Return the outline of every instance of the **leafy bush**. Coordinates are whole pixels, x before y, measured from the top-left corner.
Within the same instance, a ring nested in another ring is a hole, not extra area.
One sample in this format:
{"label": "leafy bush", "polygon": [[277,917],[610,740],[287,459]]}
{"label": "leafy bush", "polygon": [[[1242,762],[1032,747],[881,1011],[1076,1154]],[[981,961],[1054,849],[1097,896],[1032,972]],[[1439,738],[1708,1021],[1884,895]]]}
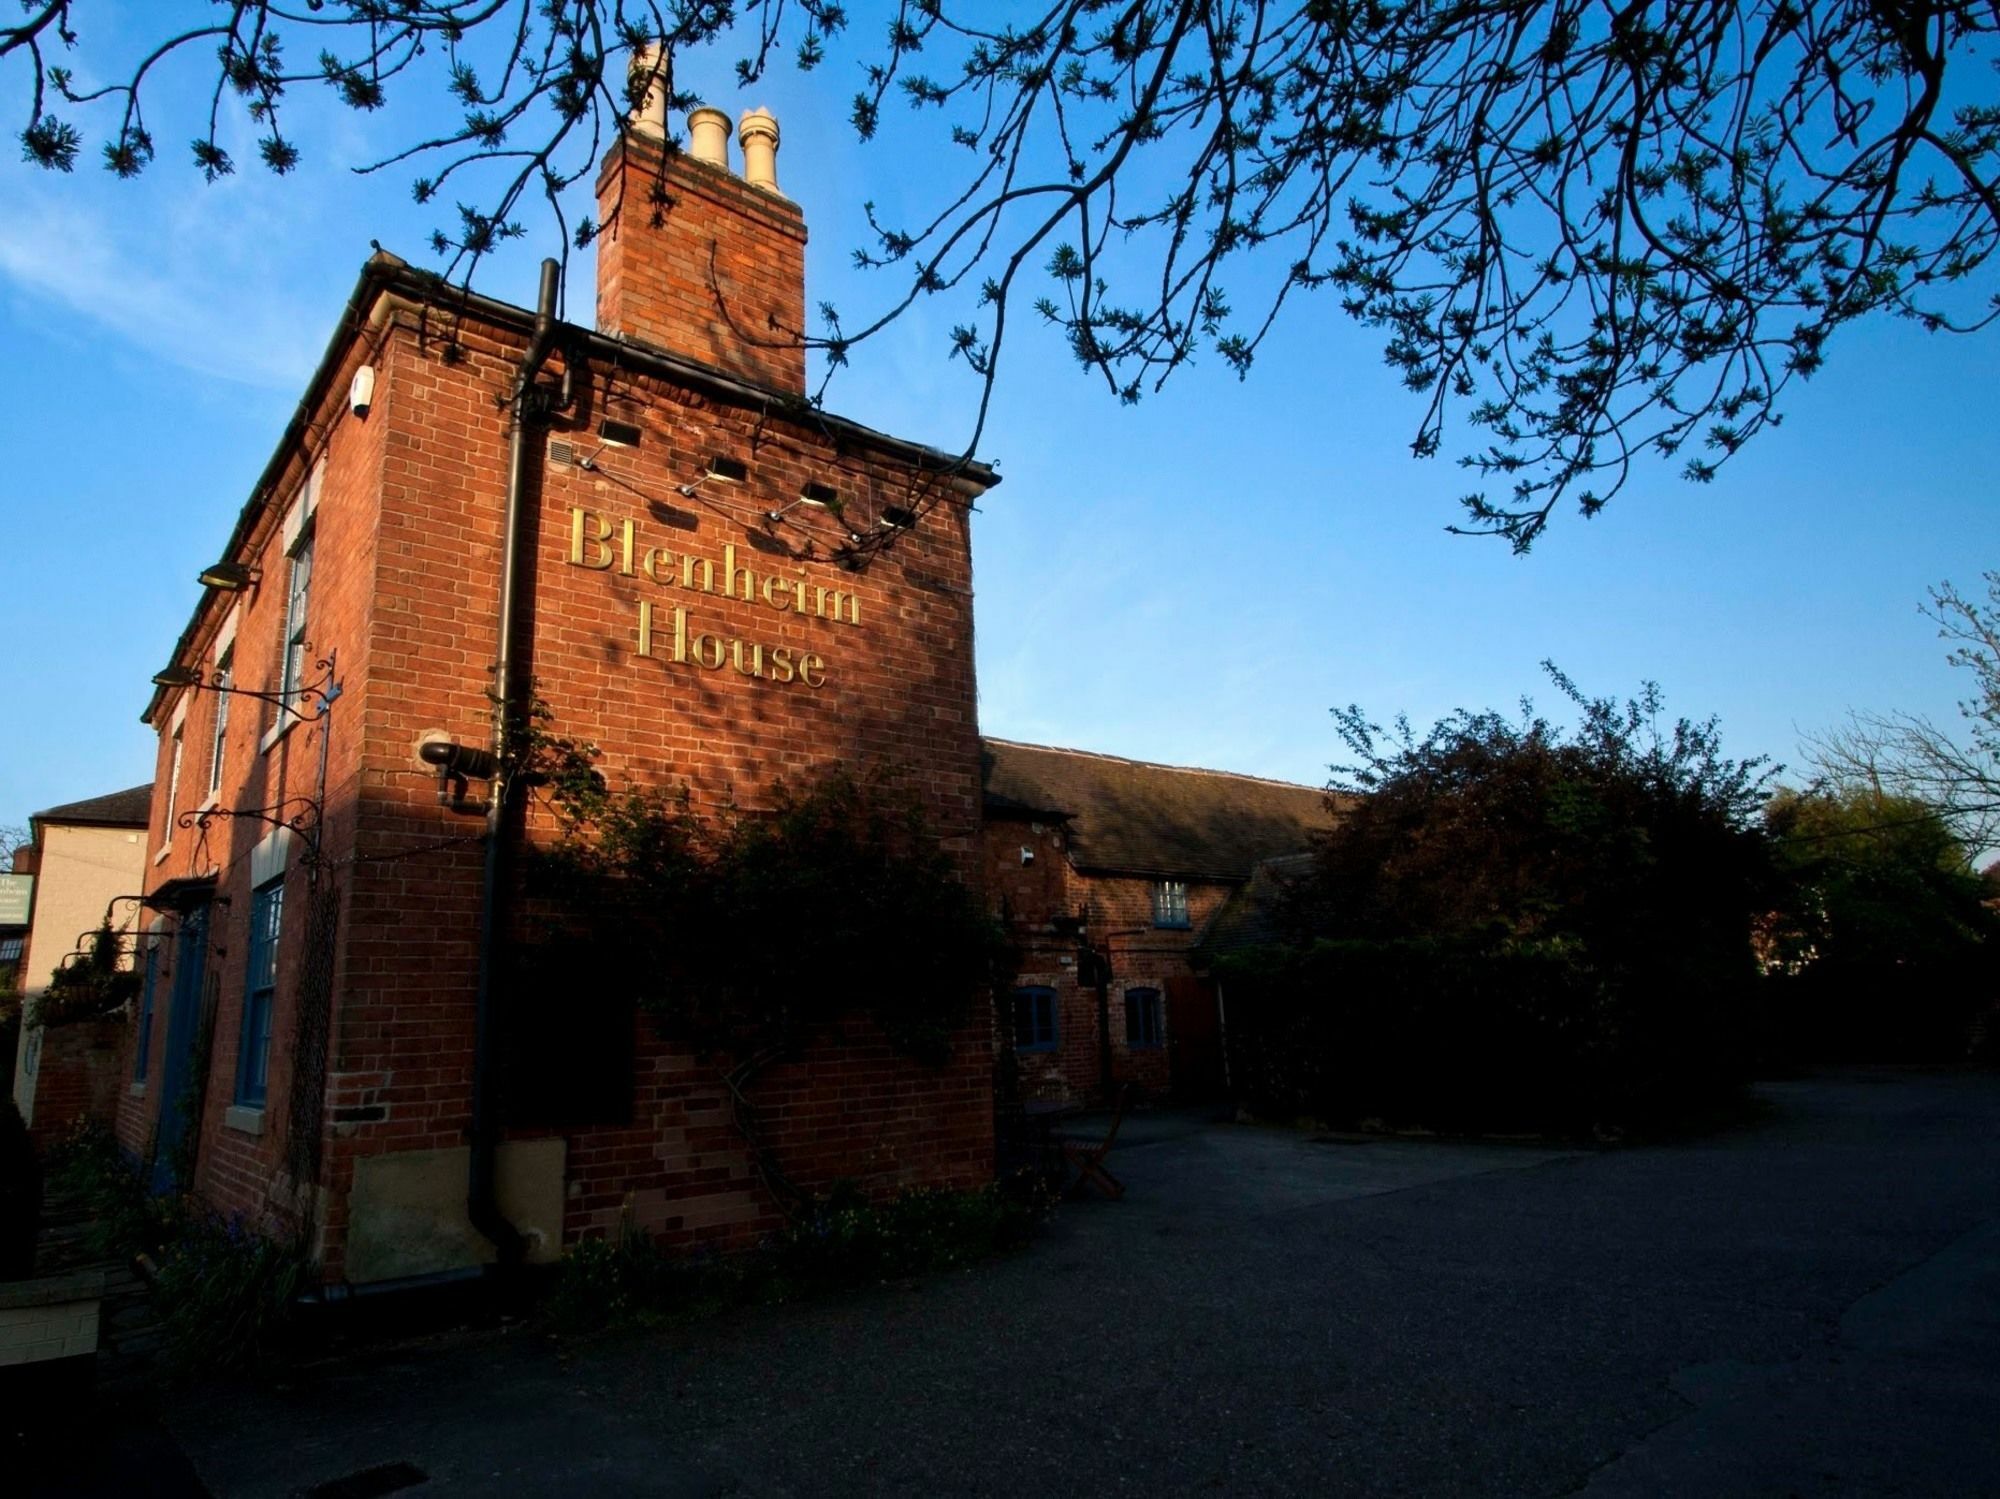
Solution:
{"label": "leafy bush", "polygon": [[1789,888],[1766,933],[1768,975],[1764,986],[1773,1021],[1770,1047],[1775,1057],[1881,1061],[1964,1060],[1971,1051],[1980,1018],[2000,988],[2000,918],[1985,905],[1988,889],[1938,806],[1858,784],[1803,793],[1782,790],[1765,811]]}
{"label": "leafy bush", "polygon": [[584,1239],[564,1252],[547,1309],[558,1326],[571,1331],[590,1331],[604,1326],[649,1325],[707,1300],[720,1299],[713,1266],[707,1261],[675,1258],[650,1237],[627,1226],[615,1237]]}
{"label": "leafy bush", "polygon": [[853,1184],[841,1184],[773,1239],[766,1249],[781,1280],[807,1287],[848,1285],[909,1276],[961,1265],[1024,1245],[1050,1206],[1039,1182],[1022,1176],[978,1191],[912,1189],[878,1205],[869,1202]]}
{"label": "leafy bush", "polygon": [[278,1354],[293,1320],[295,1299],[306,1283],[309,1263],[300,1246],[268,1238],[249,1229],[240,1217],[224,1218],[207,1214],[185,1218],[178,1236],[165,1250],[154,1289],[155,1305],[161,1316],[168,1362],[183,1372],[203,1372],[253,1366]]}
{"label": "leafy bush", "polygon": [[154,1253],[173,1238],[179,1227],[178,1199],[156,1196],[149,1190],[143,1166],[126,1155],[109,1128],[98,1120],[82,1120],[50,1150],[47,1171],[48,1192],[77,1198],[85,1205],[89,1219],[85,1243],[93,1252],[122,1260],[143,1252]]}
{"label": "leafy bush", "polygon": [[44,1027],[80,1023],[109,1018],[119,1013],[139,993],[141,975],[122,965],[124,957],[123,939],[107,924],[92,934],[82,952],[56,970],[46,990],[36,1003],[32,1023]]}
{"label": "leafy bush", "polygon": [[1352,707],[1335,715],[1356,763],[1335,769],[1341,814],[1279,916],[1288,947],[1228,977],[1233,1075],[1259,1088],[1264,1106],[1334,1118],[1377,1117],[1458,1129],[1587,1128],[1635,1123],[1699,1101],[1740,1068],[1754,966],[1752,922],[1773,900],[1774,874],[1758,814],[1770,773],[1761,762],[1725,758],[1714,721],[1664,724],[1661,696],[1650,684],[1628,703],[1587,697],[1546,662],[1544,667],[1580,713],[1572,729],[1531,714],[1456,713],[1419,738],[1403,721],[1387,732]]}
{"label": "leafy bush", "polygon": [[839,1185],[756,1249],[742,1254],[676,1256],[628,1224],[616,1237],[583,1240],[564,1253],[548,1308],[557,1325],[577,1332],[613,1325],[648,1325],[744,1302],[773,1301],[966,1265],[1025,1245],[1054,1204],[1043,1182],[1026,1173],[975,1191],[916,1189],[874,1205],[851,1184]]}
{"label": "leafy bush", "polygon": [[86,1120],[51,1150],[48,1177],[51,1192],[80,1198],[89,1216],[86,1244],[97,1253],[121,1259],[145,1254],[158,1260],[152,1299],[161,1318],[168,1364],[185,1373],[256,1365],[276,1353],[291,1322],[293,1300],[306,1285],[308,1259],[300,1246],[269,1239],[250,1230],[242,1220],[192,1210],[181,1196],[151,1194],[143,1168],[126,1155],[103,1124]]}
{"label": "leafy bush", "polygon": [[1674,1010],[1613,986],[1575,941],[1493,943],[1407,939],[1324,941],[1303,952],[1264,952],[1219,963],[1229,1004],[1231,1073],[1248,1108],[1276,1118],[1310,1117],[1344,1123],[1372,1121],[1450,1131],[1527,1131],[1580,1134],[1653,1122],[1714,1091],[1731,1077],[1740,1050],[1741,989],[1685,993]]}

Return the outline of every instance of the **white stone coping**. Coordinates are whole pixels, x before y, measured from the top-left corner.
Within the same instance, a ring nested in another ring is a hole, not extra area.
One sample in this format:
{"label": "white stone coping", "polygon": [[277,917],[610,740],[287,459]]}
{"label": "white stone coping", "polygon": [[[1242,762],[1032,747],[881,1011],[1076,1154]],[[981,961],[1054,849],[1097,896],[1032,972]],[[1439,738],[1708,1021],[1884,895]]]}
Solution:
{"label": "white stone coping", "polygon": [[106,1286],[106,1274],[101,1268],[22,1280],[0,1280],[0,1311],[101,1299]]}

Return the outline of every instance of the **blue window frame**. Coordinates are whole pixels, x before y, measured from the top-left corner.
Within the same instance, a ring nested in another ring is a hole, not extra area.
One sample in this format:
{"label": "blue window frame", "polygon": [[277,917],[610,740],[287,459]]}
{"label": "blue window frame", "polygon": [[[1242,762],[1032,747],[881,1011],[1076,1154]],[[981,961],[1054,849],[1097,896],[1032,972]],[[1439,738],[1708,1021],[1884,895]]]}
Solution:
{"label": "blue window frame", "polygon": [[148,1075],[150,1060],[150,1046],[156,1006],[156,991],[159,962],[159,947],[157,942],[149,940],[145,945],[143,964],[143,977],[137,1025],[133,1081],[144,1082]]}
{"label": "blue window frame", "polygon": [[1189,911],[1187,886],[1184,881],[1164,880],[1155,883],[1153,891],[1153,920],[1155,928],[1188,929],[1191,925]]}
{"label": "blue window frame", "polygon": [[1014,991],[1014,1027],[1016,1049],[1022,1051],[1054,1051],[1058,1043],[1056,993],[1053,989],[1045,987],[1026,987]]}
{"label": "blue window frame", "polygon": [[281,876],[253,892],[249,950],[234,1102],[245,1107],[262,1107],[266,1102],[273,999],[276,985],[278,943],[282,926],[283,885]]}
{"label": "blue window frame", "polygon": [[1127,1043],[1131,1049],[1156,1048],[1163,1044],[1161,993],[1157,988],[1141,987],[1125,990],[1125,1003]]}

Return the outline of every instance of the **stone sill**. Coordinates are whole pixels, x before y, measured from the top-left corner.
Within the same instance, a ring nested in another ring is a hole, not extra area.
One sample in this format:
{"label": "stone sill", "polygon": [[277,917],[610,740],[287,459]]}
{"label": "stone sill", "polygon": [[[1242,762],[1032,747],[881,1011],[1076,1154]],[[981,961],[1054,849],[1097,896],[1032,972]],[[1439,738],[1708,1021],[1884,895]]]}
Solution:
{"label": "stone sill", "polygon": [[98,1269],[73,1272],[64,1275],[0,1282],[0,1311],[96,1300],[102,1297],[106,1283],[105,1271]]}
{"label": "stone sill", "polygon": [[253,1136],[261,1136],[264,1130],[265,1111],[261,1108],[249,1108],[231,1105],[226,1111],[224,1121],[225,1127]]}

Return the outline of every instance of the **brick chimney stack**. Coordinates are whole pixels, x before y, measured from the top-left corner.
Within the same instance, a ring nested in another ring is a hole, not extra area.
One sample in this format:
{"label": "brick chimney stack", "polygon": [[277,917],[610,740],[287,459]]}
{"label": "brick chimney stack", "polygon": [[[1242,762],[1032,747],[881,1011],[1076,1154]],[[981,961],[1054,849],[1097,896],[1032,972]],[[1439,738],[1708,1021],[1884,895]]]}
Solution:
{"label": "brick chimney stack", "polygon": [[[739,178],[729,169],[727,115],[706,106],[690,112],[688,150],[676,150],[667,140],[664,83],[656,78],[622,138],[611,147],[596,182],[600,224],[609,225],[598,237],[597,326],[705,364],[746,381],[802,397],[806,391],[804,350],[796,341],[805,328],[804,253],[807,235],[800,209],[778,191],[775,164],[779,127],[767,109],[745,111],[739,128],[746,174]],[[634,72],[657,64],[643,52],[634,58]]]}

